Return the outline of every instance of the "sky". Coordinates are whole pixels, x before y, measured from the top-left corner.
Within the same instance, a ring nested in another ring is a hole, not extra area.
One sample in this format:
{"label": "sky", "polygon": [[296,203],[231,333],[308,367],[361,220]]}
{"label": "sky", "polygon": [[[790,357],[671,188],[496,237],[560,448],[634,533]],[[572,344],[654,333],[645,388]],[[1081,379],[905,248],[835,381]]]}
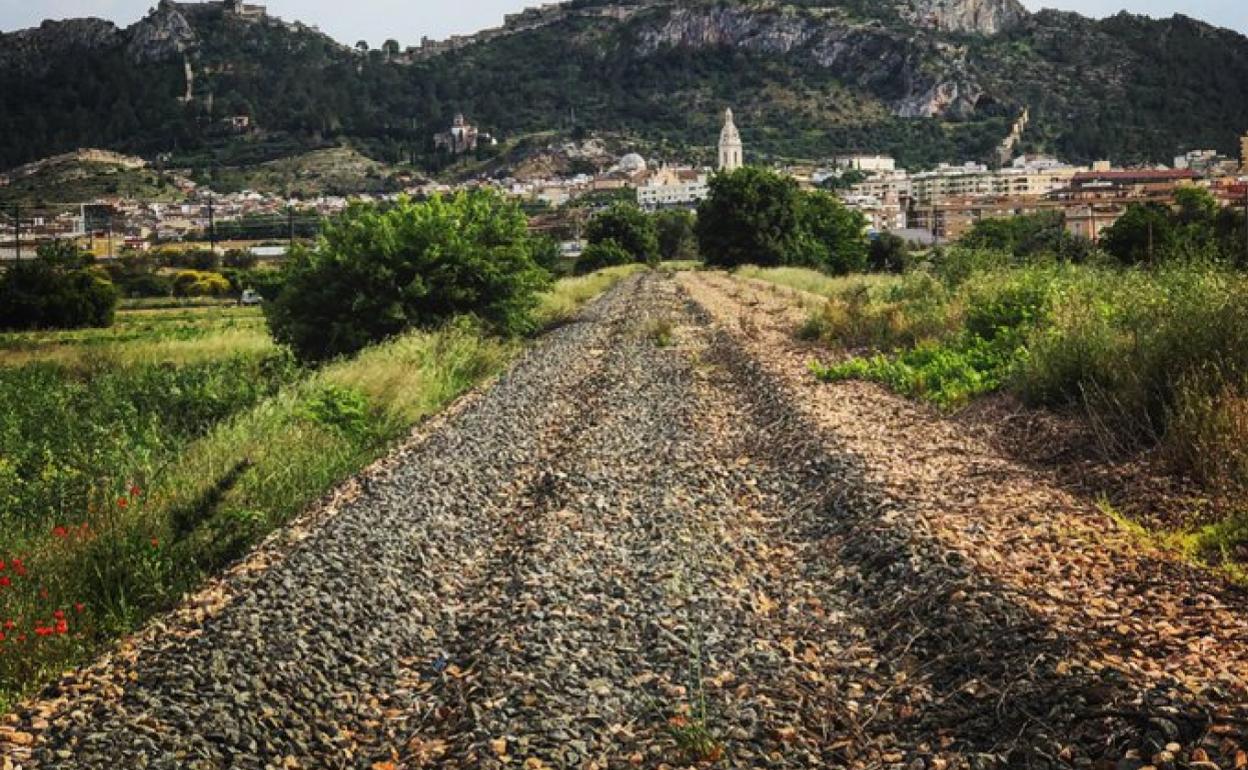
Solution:
{"label": "sky", "polygon": [[[417,44],[423,35],[439,40],[453,34],[469,33],[500,23],[503,15],[539,3],[543,0],[465,0],[458,2],[443,0],[331,0],[268,0],[269,11],[283,18],[314,24],[343,43],[352,44],[362,39],[377,47],[388,38],[397,39],[403,46]],[[1111,15],[1122,9],[1151,16],[1166,17],[1178,12],[1248,34],[1248,3],[1243,0],[1022,0],[1029,8],[1056,7],[1095,16]],[[44,19],[89,16],[108,18],[124,26],[138,20],[158,0],[0,0],[0,30],[9,31],[37,25]]]}

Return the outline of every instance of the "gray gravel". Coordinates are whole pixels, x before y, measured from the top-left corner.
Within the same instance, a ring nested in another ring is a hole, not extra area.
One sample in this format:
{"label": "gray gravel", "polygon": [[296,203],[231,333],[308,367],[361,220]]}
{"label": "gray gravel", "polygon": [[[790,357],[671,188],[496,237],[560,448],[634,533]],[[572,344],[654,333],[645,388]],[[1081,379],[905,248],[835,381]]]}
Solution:
{"label": "gray gravel", "polygon": [[[141,648],[120,698],[84,696],[42,732],[31,765],[68,768],[211,768],[427,766],[448,767],[617,767],[723,753],[748,767],[769,753],[791,754],[803,767],[820,764],[807,750],[791,750],[790,725],[800,722],[800,694],[789,689],[803,668],[791,662],[808,635],[832,638],[840,601],[811,581],[825,568],[803,557],[811,546],[793,541],[803,528],[800,477],[769,472],[748,455],[752,424],[729,388],[732,375],[704,357],[716,343],[671,281],[650,275],[629,280],[586,311],[580,321],[551,334],[471,407],[457,415],[278,564],[231,587],[240,597],[189,639],[174,637]],[[658,318],[676,322],[675,345],[661,348],[650,328]],[[758,566],[782,556],[784,569]],[[821,619],[807,614],[811,600],[821,608]],[[804,572],[800,584],[775,578]]]}
{"label": "gray gravel", "polygon": [[[19,727],[38,736],[28,768],[499,768],[604,770],[708,765],[739,768],[905,767],[914,768],[1059,767],[1060,736],[1049,735],[1064,719],[1048,702],[1077,703],[1080,683],[1051,674],[1063,648],[1046,629],[908,525],[904,512],[869,491],[853,462],[796,416],[781,389],[663,275],[649,274],[626,280],[573,323],[548,335],[487,392],[408,450],[387,474],[365,481],[363,492],[271,568],[231,578],[236,599],[194,633],[145,636],[131,664],[68,679],[61,688],[93,679],[43,726],[28,712]],[[1039,748],[1023,761],[996,749],[1009,745]],[[672,345],[662,344],[655,325],[673,323]],[[1031,678],[1016,682],[1011,662],[1022,660]]]}

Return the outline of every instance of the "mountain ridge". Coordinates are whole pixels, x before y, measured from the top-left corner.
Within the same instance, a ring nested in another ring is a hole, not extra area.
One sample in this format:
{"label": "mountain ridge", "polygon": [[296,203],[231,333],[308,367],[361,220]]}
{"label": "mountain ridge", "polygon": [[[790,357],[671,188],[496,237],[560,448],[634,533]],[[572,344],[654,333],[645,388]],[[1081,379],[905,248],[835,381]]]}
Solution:
{"label": "mountain ridge", "polygon": [[[866,0],[654,0],[627,2],[580,0],[513,15],[502,28],[410,50],[356,51],[301,23],[232,13],[223,4],[162,2],[150,15],[124,29],[98,18],[56,22],[0,36],[0,133],[15,138],[0,149],[0,166],[6,167],[87,145],[150,155],[168,152],[211,165],[224,157],[335,139],[351,140],[387,161],[431,157],[430,137],[460,111],[499,136],[517,136],[553,129],[619,132],[668,155],[699,151],[712,141],[719,110],[734,103],[755,157],[811,157],[847,149],[888,151],[913,164],[988,158],[1025,108],[1033,118],[1019,149],[1053,151],[1076,161],[1111,156],[1123,162],[1156,162],[1200,145],[1231,152],[1248,121],[1248,37],[1183,16],[1159,21],[1123,13],[1100,21],[1061,11],[1029,12],[1015,0],[909,0],[893,5]],[[221,138],[217,125],[232,114],[249,115],[261,129],[255,136]]]}

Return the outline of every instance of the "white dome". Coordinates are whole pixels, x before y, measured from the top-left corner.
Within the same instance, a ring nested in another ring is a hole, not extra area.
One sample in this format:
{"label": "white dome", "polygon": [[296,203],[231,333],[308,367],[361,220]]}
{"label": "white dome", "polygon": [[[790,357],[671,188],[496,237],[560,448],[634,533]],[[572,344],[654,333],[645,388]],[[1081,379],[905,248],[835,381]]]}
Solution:
{"label": "white dome", "polygon": [[622,157],[619,162],[617,168],[622,171],[629,172],[637,172],[646,170],[647,166],[645,159],[640,155],[636,153],[631,153]]}

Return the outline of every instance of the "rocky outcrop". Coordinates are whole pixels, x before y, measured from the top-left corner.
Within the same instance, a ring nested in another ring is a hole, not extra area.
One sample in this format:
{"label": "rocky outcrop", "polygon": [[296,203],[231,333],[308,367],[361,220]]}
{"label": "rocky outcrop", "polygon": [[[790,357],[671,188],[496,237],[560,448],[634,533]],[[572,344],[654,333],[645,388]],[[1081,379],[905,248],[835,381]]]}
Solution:
{"label": "rocky outcrop", "polygon": [[1016,0],[911,0],[909,5],[901,14],[914,24],[948,32],[994,35],[1017,26],[1028,17],[1028,11]]}
{"label": "rocky outcrop", "polygon": [[923,36],[902,35],[881,25],[853,23],[835,14],[813,14],[793,7],[767,10],[733,7],[689,7],[674,9],[640,25],[636,53],[646,57],[666,47],[735,47],[770,55],[806,56],[844,81],[876,95],[902,117],[941,117],[964,118],[972,115],[984,89],[965,72],[962,49],[926,40]]}
{"label": "rocky outcrop", "polygon": [[185,53],[195,48],[198,42],[194,29],[174,3],[162,2],[158,8],[127,30],[130,39],[126,49],[130,58],[137,63],[159,63],[182,57]]}

